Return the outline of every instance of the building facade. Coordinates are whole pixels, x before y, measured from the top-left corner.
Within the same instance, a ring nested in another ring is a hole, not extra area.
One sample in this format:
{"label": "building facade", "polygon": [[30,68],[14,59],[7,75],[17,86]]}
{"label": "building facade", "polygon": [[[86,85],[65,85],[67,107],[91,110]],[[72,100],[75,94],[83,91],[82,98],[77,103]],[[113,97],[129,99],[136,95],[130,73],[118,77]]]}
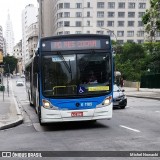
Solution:
{"label": "building facade", "polygon": [[[39,11],[40,18],[39,16],[40,28],[40,35],[43,37],[55,35],[68,34],[80,34],[84,33],[95,34],[105,34],[110,35],[113,40],[117,40],[119,43],[130,42],[142,43],[145,39],[145,35],[144,28],[142,21],[142,17],[145,13],[146,9],[150,7],[149,0],[90,0],[65,0],[67,1],[61,0],[39,0],[40,12]],[[48,17],[46,18],[43,17]]]}
{"label": "building facade", "polygon": [[14,35],[13,30],[12,23],[9,13],[8,14],[8,15],[6,23],[5,39],[6,43],[6,55],[12,56],[13,54],[14,40]]}
{"label": "building facade", "polygon": [[14,46],[13,52],[13,56],[18,59],[17,68],[16,67],[16,72],[22,74],[24,70],[22,62],[23,62],[22,47],[22,40]]}
{"label": "building facade", "polygon": [[38,38],[38,22],[31,24],[28,28],[27,35],[28,33],[28,44],[29,58],[31,58],[35,52],[36,48],[37,48]]}
{"label": "building facade", "polygon": [[22,12],[22,53],[24,58],[23,61],[24,66],[26,62],[27,63],[29,59],[29,55],[28,42],[28,29],[30,25],[36,22],[37,22],[38,9],[36,7],[35,8],[33,4],[29,4],[29,6],[28,4]]}
{"label": "building facade", "polygon": [[3,38],[3,33],[2,26],[0,26],[0,49],[3,50],[3,43],[4,45]]}

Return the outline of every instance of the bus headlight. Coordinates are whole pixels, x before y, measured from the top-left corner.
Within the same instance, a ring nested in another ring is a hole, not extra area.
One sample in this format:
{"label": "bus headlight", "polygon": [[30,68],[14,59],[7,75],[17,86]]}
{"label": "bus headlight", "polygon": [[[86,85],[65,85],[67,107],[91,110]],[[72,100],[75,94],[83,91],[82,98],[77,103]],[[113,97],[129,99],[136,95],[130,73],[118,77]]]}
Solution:
{"label": "bus headlight", "polygon": [[42,102],[44,108],[49,109],[58,110],[58,108],[54,106],[48,101],[43,99]]}
{"label": "bus headlight", "polygon": [[110,96],[106,98],[102,103],[102,105],[105,105],[106,106],[111,104],[112,100],[112,96]]}

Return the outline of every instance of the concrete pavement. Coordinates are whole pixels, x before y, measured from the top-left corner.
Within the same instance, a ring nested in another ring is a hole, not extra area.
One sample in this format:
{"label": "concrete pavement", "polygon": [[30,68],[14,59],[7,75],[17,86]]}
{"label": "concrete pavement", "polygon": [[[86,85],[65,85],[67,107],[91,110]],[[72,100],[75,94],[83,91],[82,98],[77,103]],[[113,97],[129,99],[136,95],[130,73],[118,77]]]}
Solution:
{"label": "concrete pavement", "polygon": [[123,87],[123,88],[125,91],[126,96],[130,97],[145,98],[160,100],[160,89],[156,89],[142,88],[135,88]]}
{"label": "concrete pavement", "polygon": [[3,94],[3,91],[0,91],[0,130],[9,128],[14,127],[22,123],[23,121],[23,116],[21,111],[19,107],[20,107],[18,103],[17,102],[16,97],[14,95],[12,87],[12,82],[13,81],[9,80],[9,93],[7,90],[7,80],[8,79],[4,78],[4,82],[3,82],[5,87],[5,91]]}
{"label": "concrete pavement", "polygon": [[[9,94],[8,96],[7,87],[7,80],[5,77],[4,82],[5,88],[4,97],[4,101],[3,98],[3,93],[4,92],[0,91],[0,130],[9,128],[14,127],[22,123],[23,121],[23,117],[22,113],[20,109],[21,107],[19,103],[17,101],[12,88],[12,80],[9,80]],[[125,94],[129,97],[147,98],[152,99],[160,100],[160,89],[154,89],[140,88],[139,91],[135,88],[123,87],[124,91],[125,89]]]}

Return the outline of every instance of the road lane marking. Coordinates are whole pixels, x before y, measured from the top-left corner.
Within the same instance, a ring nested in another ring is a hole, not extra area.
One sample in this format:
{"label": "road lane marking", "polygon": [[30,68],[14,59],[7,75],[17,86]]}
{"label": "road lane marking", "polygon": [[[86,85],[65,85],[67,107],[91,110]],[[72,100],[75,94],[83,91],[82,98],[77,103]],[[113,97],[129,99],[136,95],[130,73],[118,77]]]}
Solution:
{"label": "road lane marking", "polygon": [[155,111],[156,113],[160,113],[160,111]]}
{"label": "road lane marking", "polygon": [[130,130],[136,132],[141,132],[139,130],[127,127],[127,126],[120,125],[120,127]]}

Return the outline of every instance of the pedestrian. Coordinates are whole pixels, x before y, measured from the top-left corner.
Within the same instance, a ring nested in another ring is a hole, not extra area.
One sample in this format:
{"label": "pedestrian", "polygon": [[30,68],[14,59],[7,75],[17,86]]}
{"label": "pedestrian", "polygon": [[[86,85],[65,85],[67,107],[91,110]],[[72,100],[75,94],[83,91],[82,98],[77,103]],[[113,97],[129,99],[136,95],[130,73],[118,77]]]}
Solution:
{"label": "pedestrian", "polygon": [[124,85],[124,81],[122,77],[121,76],[120,82],[120,86],[123,87]]}

